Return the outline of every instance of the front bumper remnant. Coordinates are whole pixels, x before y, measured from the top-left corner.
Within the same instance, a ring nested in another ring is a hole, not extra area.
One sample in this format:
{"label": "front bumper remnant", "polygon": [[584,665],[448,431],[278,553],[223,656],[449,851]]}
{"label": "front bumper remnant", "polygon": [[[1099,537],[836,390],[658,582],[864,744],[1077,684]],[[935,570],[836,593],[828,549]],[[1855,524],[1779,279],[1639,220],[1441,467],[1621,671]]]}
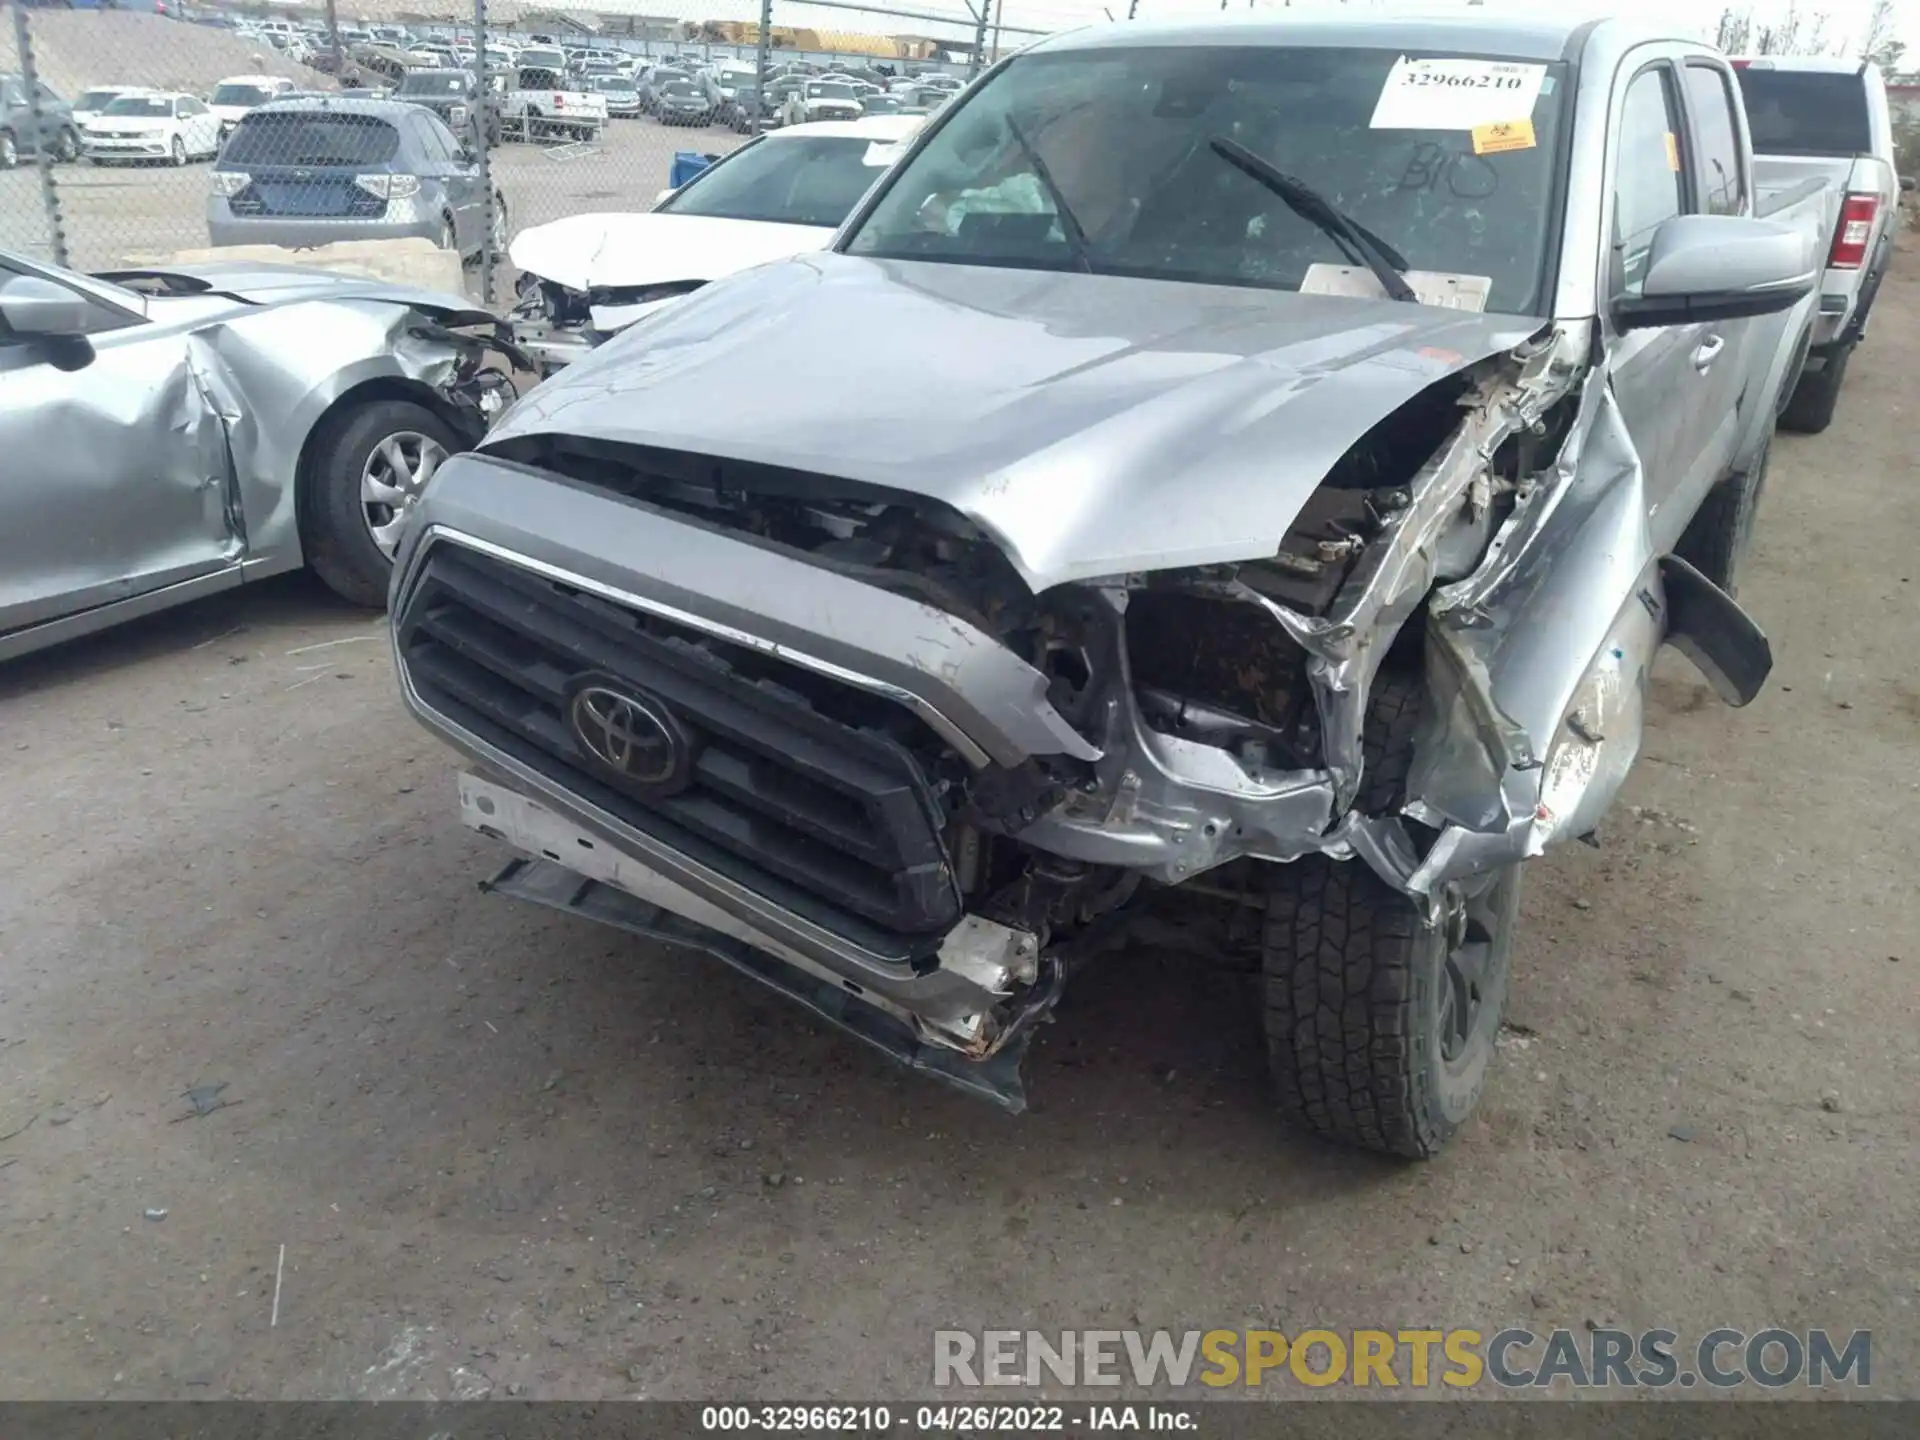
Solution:
{"label": "front bumper remnant", "polygon": [[736,920],[661,875],[628,862],[598,838],[506,788],[467,773],[459,779],[463,820],[474,828],[529,852],[512,860],[481,888],[607,924],[673,946],[706,952],[906,1066],[1018,1114],[1027,1107],[1021,1067],[1034,1030],[1023,1026],[986,1057],[974,1058],[946,1044],[928,1041],[910,1014],[872,991],[858,991],[842,977],[792,951],[776,951]]}

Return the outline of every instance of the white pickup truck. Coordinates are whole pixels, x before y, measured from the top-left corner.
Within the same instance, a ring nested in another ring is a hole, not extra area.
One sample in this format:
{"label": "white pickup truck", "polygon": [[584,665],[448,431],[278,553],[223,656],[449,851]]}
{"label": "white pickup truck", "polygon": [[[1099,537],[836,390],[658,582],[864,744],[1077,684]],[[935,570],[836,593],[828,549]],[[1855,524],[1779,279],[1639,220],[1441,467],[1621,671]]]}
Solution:
{"label": "white pickup truck", "polygon": [[502,137],[531,141],[543,138],[598,139],[607,123],[608,109],[605,95],[579,89],[562,71],[523,65],[514,72],[498,102]]}
{"label": "white pickup truck", "polygon": [[1760,57],[1736,59],[1754,153],[1754,172],[1758,188],[1784,190],[1818,178],[1842,198],[1824,244],[1825,266],[1806,365],[1780,417],[1783,428],[1808,433],[1824,432],[1832,420],[1851,354],[1865,335],[1872,304],[1891,258],[1903,181],[1897,174],[1886,85],[1876,65],[1829,57]]}

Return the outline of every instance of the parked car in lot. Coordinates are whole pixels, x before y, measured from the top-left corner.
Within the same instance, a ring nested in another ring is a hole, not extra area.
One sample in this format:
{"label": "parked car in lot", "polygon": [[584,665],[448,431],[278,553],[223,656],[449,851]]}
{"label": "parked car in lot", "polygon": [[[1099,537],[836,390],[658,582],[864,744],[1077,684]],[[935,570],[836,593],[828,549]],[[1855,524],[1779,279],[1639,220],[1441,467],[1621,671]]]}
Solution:
{"label": "parked car in lot", "polygon": [[1852,353],[1865,336],[1873,302],[1892,256],[1901,194],[1885,80],[1876,65],[1825,57],[1757,57],[1736,60],[1754,149],[1756,184],[1785,190],[1813,177],[1837,189],[1845,199],[1821,250],[1826,257],[1820,302],[1804,371],[1780,418],[1784,428],[1818,434],[1830,425]]}
{"label": "parked car in lot", "polygon": [[863,108],[854,87],[842,80],[810,80],[788,93],[784,105],[783,123],[789,125],[832,120],[851,120],[861,117]]}
{"label": "parked car in lot", "polygon": [[715,122],[727,126],[736,133],[749,134],[754,132],[756,116],[760,122],[760,128],[770,128],[768,122],[773,112],[763,98],[763,93],[758,85],[747,83],[735,87],[730,97],[715,114]]}
{"label": "parked car in lot", "polygon": [[[446,463],[402,538],[392,620],[402,695],[417,717],[477,765],[460,783],[463,819],[522,853],[489,887],[715,954],[908,1064],[1018,1109],[1020,1053],[1072,974],[1136,934],[1265,972],[1259,1004],[1281,1108],[1323,1136],[1406,1157],[1433,1155],[1468,1118],[1492,1066],[1510,979],[1524,861],[1595,831],[1638,755],[1654,655],[1674,644],[1733,705],[1755,698],[1772,664],[1767,640],[1733,597],[1766,473],[1776,403],[1811,323],[1833,190],[1760,194],[1727,60],[1675,26],[1463,12],[1439,20],[1343,12],[1325,19],[1103,26],[1042,40],[992,69],[865,194],[828,248],[732,275],[656,313],[527,395],[475,452]],[[747,151],[687,187],[719,189]]]}
{"label": "parked car in lot", "polygon": [[210,92],[207,102],[210,110],[219,120],[223,134],[230,133],[240,120],[258,106],[294,90],[294,81],[274,75],[235,75],[222,80]]}
{"label": "parked car in lot", "polygon": [[198,97],[176,91],[121,96],[82,127],[82,146],[89,163],[102,166],[119,163],[168,163],[181,167],[193,160],[212,158],[219,153],[222,137],[221,122]]}
{"label": "parked car in lot", "polygon": [[516,343],[548,371],[579,357],[615,333],[712,280],[745,268],[823,247],[863,193],[878,179],[898,148],[917,131],[920,122],[908,116],[791,127],[746,143],[663,196],[650,213],[587,213],[524,229],[513,240],[508,254],[520,275],[520,297],[512,319]]}
{"label": "parked car in lot", "polygon": [[668,79],[656,88],[653,114],[664,125],[702,126],[711,123],[714,117],[714,107],[701,86],[694,80]]}
{"label": "parked car in lot", "polygon": [[493,355],[492,321],[458,298],[318,271],[246,264],[173,267],[91,277],[0,253],[0,452],[14,457],[0,469],[0,660],[306,564],[346,599],[381,605],[397,526],[441,459],[475,442],[512,394],[497,368],[481,371]]}
{"label": "parked car in lot", "polygon": [[693,73],[665,64],[652,67],[639,79],[639,90],[643,111],[648,114],[657,114],[661,89],[668,83],[682,81],[696,84]]}
{"label": "parked car in lot", "polygon": [[500,139],[498,116],[490,113],[482,102],[476,79],[470,69],[418,69],[407,74],[392,92],[393,98],[418,105],[433,112],[453,134],[469,145],[476,144],[484,124],[489,143]]}
{"label": "parked car in lot", "polygon": [[282,100],[249,113],[229,138],[212,173],[207,222],[212,245],[261,244],[301,247],[346,240],[425,238],[472,258],[491,243],[496,254],[504,251],[508,225],[505,197],[495,193],[490,223],[479,163],[434,113],[400,100]]}
{"label": "parked car in lot", "polygon": [[803,90],[808,81],[806,77],[788,75],[769,81],[763,88],[763,110],[762,129],[787,124],[788,105],[795,93]]}
{"label": "parked car in lot", "polygon": [[636,82],[626,76],[615,73],[591,77],[587,82],[590,89],[604,98],[610,117],[633,118],[641,115],[641,99]]}
{"label": "parked car in lot", "polygon": [[108,104],[122,96],[158,93],[152,87],[137,85],[91,86],[74,99],[70,111],[74,124],[83,129],[86,123],[103,112]]}
{"label": "parked car in lot", "polygon": [[44,143],[55,160],[65,162],[73,161],[81,151],[78,130],[67,103],[42,82],[31,98],[23,76],[0,73],[0,170],[14,168],[24,156],[37,154]]}
{"label": "parked car in lot", "polygon": [[546,138],[589,140],[600,137],[609,114],[605,96],[576,88],[578,83],[557,70],[524,66],[515,72],[509,90],[497,101],[503,136],[530,141]]}

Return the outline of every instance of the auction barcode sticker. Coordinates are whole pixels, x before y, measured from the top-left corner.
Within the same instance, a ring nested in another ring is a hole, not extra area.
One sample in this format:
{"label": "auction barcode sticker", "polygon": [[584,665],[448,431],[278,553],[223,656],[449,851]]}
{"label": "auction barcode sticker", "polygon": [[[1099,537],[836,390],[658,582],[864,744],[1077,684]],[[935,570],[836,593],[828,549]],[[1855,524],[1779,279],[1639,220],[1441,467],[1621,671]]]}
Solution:
{"label": "auction barcode sticker", "polygon": [[1486,125],[1530,119],[1546,73],[1546,65],[1474,59],[1419,59],[1400,56],[1389,71],[1370,123],[1372,129],[1472,130]]}

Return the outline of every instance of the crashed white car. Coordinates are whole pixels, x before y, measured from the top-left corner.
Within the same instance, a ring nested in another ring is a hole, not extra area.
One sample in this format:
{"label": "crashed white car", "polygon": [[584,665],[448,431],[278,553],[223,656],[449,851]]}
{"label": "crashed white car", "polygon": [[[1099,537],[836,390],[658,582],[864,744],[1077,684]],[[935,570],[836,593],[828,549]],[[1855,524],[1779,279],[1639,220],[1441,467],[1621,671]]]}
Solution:
{"label": "crashed white car", "polygon": [[520,297],[512,317],[515,342],[549,369],[566,364],[644,316],[711,281],[761,264],[824,248],[853,207],[918,131],[925,117],[900,115],[795,126],[761,136],[731,153],[661,200],[651,213],[585,213],[521,231],[508,250],[519,275]]}

